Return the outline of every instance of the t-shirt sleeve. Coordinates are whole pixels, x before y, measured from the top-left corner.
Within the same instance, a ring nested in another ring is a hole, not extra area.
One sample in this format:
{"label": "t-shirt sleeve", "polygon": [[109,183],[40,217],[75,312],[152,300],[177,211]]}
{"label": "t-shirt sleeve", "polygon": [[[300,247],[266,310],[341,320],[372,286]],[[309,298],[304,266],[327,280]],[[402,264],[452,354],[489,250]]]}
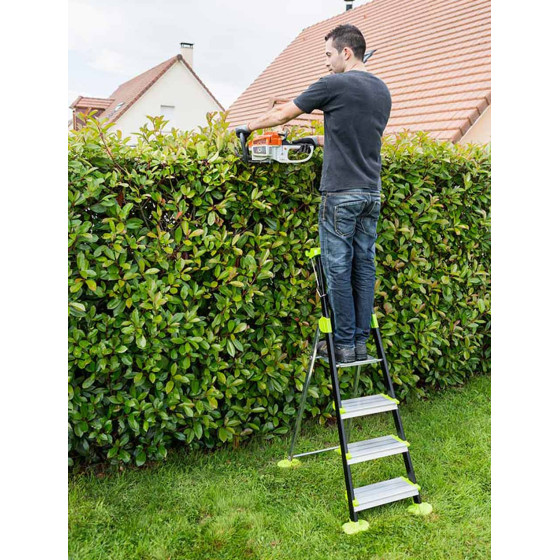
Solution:
{"label": "t-shirt sleeve", "polygon": [[310,113],[316,109],[323,109],[330,99],[329,89],[325,78],[322,78],[309,86],[308,89],[301,93],[298,97],[293,100],[294,104],[305,113]]}

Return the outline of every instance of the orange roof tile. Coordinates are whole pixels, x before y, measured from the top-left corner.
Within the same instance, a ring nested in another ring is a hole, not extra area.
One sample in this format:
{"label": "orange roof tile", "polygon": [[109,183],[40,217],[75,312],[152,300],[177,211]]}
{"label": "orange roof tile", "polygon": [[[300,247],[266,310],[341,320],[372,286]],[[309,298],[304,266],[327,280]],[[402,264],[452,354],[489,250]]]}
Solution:
{"label": "orange roof tile", "polygon": [[70,108],[85,109],[105,109],[110,106],[114,99],[104,98],[99,98],[79,96],[70,106]]}
{"label": "orange roof tile", "polygon": [[[327,74],[324,61],[324,36],[336,26],[346,22],[355,25],[364,33],[368,50],[372,48],[378,49],[366,63],[366,68],[386,83],[392,95],[392,110],[385,134],[393,134],[406,129],[427,131],[432,136],[455,142],[459,140],[490,103],[491,80],[490,69],[490,0],[404,0],[397,3],[392,0],[375,0],[304,29],[257,78],[229,108],[228,119],[231,126],[243,124],[267,111],[271,106],[271,99],[291,100],[321,77]],[[322,120],[322,113],[315,111],[312,116],[302,115],[291,123],[304,125],[313,120]]]}

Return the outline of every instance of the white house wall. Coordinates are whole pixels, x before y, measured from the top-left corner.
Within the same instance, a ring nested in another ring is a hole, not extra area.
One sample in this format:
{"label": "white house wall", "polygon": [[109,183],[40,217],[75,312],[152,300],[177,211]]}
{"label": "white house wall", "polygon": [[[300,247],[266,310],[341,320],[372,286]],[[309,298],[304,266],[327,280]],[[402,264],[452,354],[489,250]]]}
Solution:
{"label": "white house wall", "polygon": [[206,124],[206,112],[222,111],[219,106],[182,62],[178,61],[145,92],[116,122],[115,126],[111,130],[121,130],[124,136],[129,136],[133,132],[137,132],[145,123],[149,122],[146,116],[156,116],[162,114],[161,105],[174,106],[174,122],[169,123],[168,128],[173,127],[183,130],[191,130]]}
{"label": "white house wall", "polygon": [[467,132],[459,141],[460,144],[474,143],[483,144],[489,143],[491,140],[491,106],[488,106]]}

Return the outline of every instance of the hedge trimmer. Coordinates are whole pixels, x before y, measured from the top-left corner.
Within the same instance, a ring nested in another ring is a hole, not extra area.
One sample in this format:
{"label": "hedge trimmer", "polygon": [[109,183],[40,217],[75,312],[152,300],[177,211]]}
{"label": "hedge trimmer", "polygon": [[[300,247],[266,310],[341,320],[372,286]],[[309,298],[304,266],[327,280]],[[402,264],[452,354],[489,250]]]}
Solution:
{"label": "hedge trimmer", "polygon": [[[275,161],[282,163],[303,163],[307,161],[312,157],[314,150],[318,145],[316,137],[306,137],[290,141],[287,138],[287,133],[271,132],[266,132],[262,135],[258,135],[248,142],[246,133],[236,130],[240,140],[242,153],[240,155],[245,162],[269,163]],[[292,154],[304,154],[306,157],[295,159],[290,158]]]}

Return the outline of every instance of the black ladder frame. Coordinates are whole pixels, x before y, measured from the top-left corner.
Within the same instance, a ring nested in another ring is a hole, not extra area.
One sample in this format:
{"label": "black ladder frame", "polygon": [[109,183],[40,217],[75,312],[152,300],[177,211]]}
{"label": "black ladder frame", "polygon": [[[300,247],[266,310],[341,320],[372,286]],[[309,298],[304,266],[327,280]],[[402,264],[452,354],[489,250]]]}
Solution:
{"label": "black ladder frame", "polygon": [[[289,456],[290,461],[295,457],[337,449],[337,447],[295,455],[293,453],[295,444],[301,424],[301,420],[306,402],[307,393],[315,360],[320,331],[326,335],[327,350],[329,367],[334,396],[334,402],[345,482],[350,520],[358,522],[358,514],[354,508],[355,497],[351,471],[348,461],[348,442],[340,410],[342,400],[341,400],[338,376],[338,369],[335,357],[333,331],[331,317],[331,310],[327,294],[324,272],[320,255],[315,252],[310,255],[316,279],[317,291],[321,304],[322,317],[315,335],[311,363],[303,389],[301,401],[297,419],[291,442]],[[372,329],[378,357],[380,361],[387,392],[391,398],[396,399],[381,336],[379,326],[373,310],[372,321]],[[408,449],[402,453],[408,479],[416,485],[416,477]],[[400,413],[398,407],[392,411],[394,423],[400,439],[406,441]],[[360,365],[358,366],[354,389],[356,391],[359,380]],[[419,493],[412,498],[419,505],[422,501]]]}

